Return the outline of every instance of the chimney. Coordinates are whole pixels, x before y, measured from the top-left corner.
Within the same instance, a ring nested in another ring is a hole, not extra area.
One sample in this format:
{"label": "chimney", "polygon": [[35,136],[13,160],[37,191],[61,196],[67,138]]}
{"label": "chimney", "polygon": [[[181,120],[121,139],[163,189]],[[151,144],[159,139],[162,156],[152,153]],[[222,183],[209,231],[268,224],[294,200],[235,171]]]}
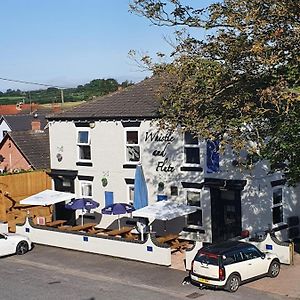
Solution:
{"label": "chimney", "polygon": [[41,131],[41,124],[40,120],[36,119],[34,120],[32,120],[31,125],[31,130],[34,131]]}

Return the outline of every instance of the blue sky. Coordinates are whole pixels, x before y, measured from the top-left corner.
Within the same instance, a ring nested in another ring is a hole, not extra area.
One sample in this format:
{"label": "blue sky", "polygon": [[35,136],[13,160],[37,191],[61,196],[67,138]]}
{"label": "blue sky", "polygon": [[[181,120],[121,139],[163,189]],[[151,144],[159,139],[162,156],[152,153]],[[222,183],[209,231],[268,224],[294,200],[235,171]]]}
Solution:
{"label": "blue sky", "polygon": [[[128,56],[128,52],[133,49],[141,53],[147,53],[153,56],[157,51],[170,53],[170,46],[164,41],[164,37],[171,37],[175,28],[170,28],[153,26],[148,19],[129,13],[128,0],[2,0],[1,5],[1,14],[0,23],[1,27],[0,56],[0,77],[71,87],[84,83],[97,78],[115,78],[120,82],[126,80],[139,81],[150,74],[141,70]],[[26,90],[40,88],[36,86],[12,83],[0,80],[0,90],[5,92],[7,88]],[[210,0],[201,1],[201,5],[210,4]],[[196,6],[199,2],[195,0],[188,2]]]}

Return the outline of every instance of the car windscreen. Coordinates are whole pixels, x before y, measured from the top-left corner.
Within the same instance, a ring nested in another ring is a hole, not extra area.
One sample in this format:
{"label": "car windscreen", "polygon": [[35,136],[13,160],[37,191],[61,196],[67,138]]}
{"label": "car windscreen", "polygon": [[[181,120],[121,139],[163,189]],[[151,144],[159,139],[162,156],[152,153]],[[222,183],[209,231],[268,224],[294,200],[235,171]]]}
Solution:
{"label": "car windscreen", "polygon": [[203,253],[199,252],[195,257],[195,261],[200,262],[202,264],[218,266],[219,264],[219,257],[216,255],[215,254]]}

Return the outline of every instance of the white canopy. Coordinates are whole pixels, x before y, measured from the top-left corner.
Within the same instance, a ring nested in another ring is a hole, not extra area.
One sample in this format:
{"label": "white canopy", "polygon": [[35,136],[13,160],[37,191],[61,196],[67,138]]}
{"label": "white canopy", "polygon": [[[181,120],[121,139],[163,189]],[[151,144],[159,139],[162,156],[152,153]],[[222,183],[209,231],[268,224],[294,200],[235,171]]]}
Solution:
{"label": "white canopy", "polygon": [[73,198],[75,198],[75,194],[71,193],[57,191],[51,190],[45,190],[36,194],[26,198],[20,201],[20,204],[35,205],[39,205],[43,206],[50,205],[60,202],[68,200],[70,200]]}
{"label": "white canopy", "polygon": [[197,211],[197,207],[187,205],[167,200],[169,201],[160,201],[153,204],[140,209],[136,210],[132,212],[133,217],[140,217],[147,218],[150,220],[154,220],[154,219],[166,221],[171,220],[175,218],[189,214],[194,212]]}

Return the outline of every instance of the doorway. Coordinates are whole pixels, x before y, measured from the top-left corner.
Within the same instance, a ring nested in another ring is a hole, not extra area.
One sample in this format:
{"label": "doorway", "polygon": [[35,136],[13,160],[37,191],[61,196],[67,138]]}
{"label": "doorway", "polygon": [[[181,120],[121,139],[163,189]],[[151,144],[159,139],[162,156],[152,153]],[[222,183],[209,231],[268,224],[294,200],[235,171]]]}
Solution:
{"label": "doorway", "polygon": [[[66,209],[65,206],[65,202],[59,202],[54,205],[54,210],[53,212],[54,220],[67,220],[66,226],[67,225],[76,225],[76,221],[75,210]],[[70,177],[66,176],[55,176],[54,178],[53,176],[54,184],[54,189],[57,191],[74,193],[75,190],[74,185],[74,179]]]}
{"label": "doorway", "polygon": [[211,203],[211,207],[212,229],[212,239],[213,243],[218,242],[224,241],[234,237],[240,235],[242,230],[241,217],[241,191],[232,189],[224,190],[220,188],[214,188],[210,187]]}

